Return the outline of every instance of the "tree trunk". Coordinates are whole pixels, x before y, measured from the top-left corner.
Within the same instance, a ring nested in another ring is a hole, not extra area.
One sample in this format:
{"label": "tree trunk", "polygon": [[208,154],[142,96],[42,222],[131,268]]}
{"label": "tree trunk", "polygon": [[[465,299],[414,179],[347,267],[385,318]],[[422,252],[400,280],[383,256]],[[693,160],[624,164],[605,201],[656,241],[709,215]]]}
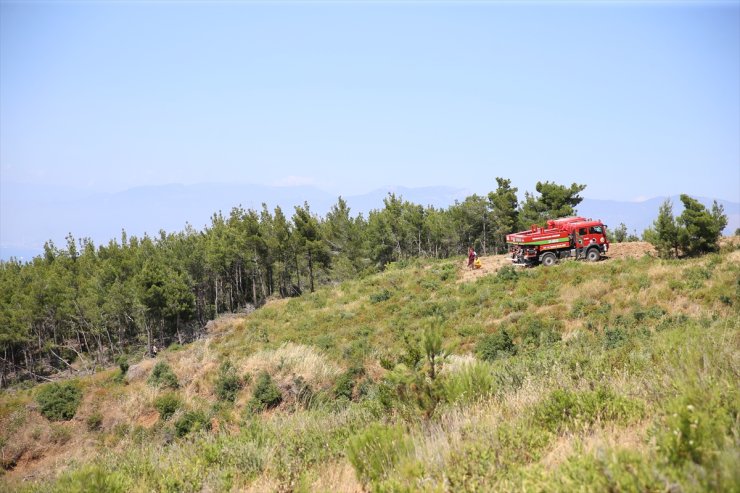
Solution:
{"label": "tree trunk", "polygon": [[483,226],[483,241],[482,245],[483,249],[483,255],[485,255],[487,254],[486,247],[486,222],[484,217]]}
{"label": "tree trunk", "polygon": [[147,353],[149,357],[152,357],[152,332],[149,323],[145,322],[145,329],[147,336]]}
{"label": "tree trunk", "polygon": [[312,254],[310,248],[308,251],[308,265],[310,281],[310,288],[311,292],[314,292],[314,277],[313,273]]}
{"label": "tree trunk", "polygon": [[255,306],[257,305],[257,301],[256,280],[256,265],[253,269],[252,278],[252,301]]}
{"label": "tree trunk", "polygon": [[295,261],[297,277],[297,281],[298,291],[300,292],[302,291],[301,286],[300,267],[299,269],[298,257],[297,252],[295,256]]}
{"label": "tree trunk", "polygon": [[218,316],[218,282],[217,277],[214,281],[214,285],[215,299],[214,303],[215,309],[215,318],[219,317]]}

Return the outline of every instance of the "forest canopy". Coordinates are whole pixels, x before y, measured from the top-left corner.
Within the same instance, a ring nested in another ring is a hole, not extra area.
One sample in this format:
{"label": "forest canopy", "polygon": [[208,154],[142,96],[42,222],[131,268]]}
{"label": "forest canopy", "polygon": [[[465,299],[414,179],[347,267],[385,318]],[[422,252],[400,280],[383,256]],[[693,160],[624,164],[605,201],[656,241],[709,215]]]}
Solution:
{"label": "forest canopy", "polygon": [[312,212],[307,202],[289,212],[263,205],[260,211],[235,206],[228,214],[214,213],[208,226],[200,231],[187,224],[183,231],[141,237],[122,235],[98,247],[88,238],[76,239],[70,232],[63,247],[47,241],[43,254],[26,263],[13,259],[0,263],[0,381],[3,387],[20,378],[44,379],[54,372],[70,368],[73,361],[84,353],[87,365],[109,364],[122,354],[190,341],[201,332],[207,321],[223,313],[260,307],[268,298],[295,296],[319,286],[381,271],[388,263],[416,257],[444,258],[465,254],[470,245],[483,254],[505,252],[505,234],[576,211],[585,185],[564,186],[549,182],[537,183],[537,194],[527,193],[521,205],[509,179],[496,178],[497,188],[485,196],[473,195],[444,209],[414,204],[390,192],[382,206],[367,215],[353,215],[346,201],[340,197],[323,218]]}

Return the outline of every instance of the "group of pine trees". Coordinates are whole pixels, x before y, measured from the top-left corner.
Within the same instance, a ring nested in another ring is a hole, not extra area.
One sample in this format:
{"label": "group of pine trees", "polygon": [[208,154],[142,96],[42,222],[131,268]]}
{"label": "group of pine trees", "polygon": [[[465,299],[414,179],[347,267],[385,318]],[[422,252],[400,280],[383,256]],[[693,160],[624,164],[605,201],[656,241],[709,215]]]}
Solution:
{"label": "group of pine trees", "polygon": [[724,213],[724,208],[715,201],[710,211],[697,200],[683,193],[679,196],[685,210],[676,218],[673,214],[673,203],[667,199],[659,208],[658,216],[651,227],[643,233],[643,239],[653,244],[661,257],[695,256],[719,250],[719,239],[728,222],[727,217]]}
{"label": "group of pine trees", "polygon": [[[210,225],[200,232],[189,225],[177,234],[161,231],[157,237],[128,237],[124,231],[121,238],[96,247],[90,239],[77,240],[70,234],[63,249],[47,241],[43,254],[26,263],[14,259],[0,263],[0,387],[20,378],[44,379],[53,372],[69,368],[77,357],[91,365],[109,363],[123,353],[192,340],[210,319],[224,313],[262,305],[268,298],[295,296],[322,285],[376,272],[389,263],[416,257],[444,258],[464,254],[472,244],[481,254],[505,252],[505,235],[551,218],[573,215],[586,185],[565,186],[547,182],[536,184],[537,195],[526,193],[521,204],[509,179],[496,178],[497,188],[486,196],[473,195],[446,208],[417,205],[391,193],[384,199],[383,208],[354,216],[341,196],[324,218],[313,213],[308,204],[296,207],[289,218],[279,206],[271,211],[265,204],[260,211],[233,207],[228,216],[213,214]],[[688,219],[678,218],[688,232],[678,238],[693,234]],[[665,237],[662,222],[656,228],[656,237]]]}
{"label": "group of pine trees", "polygon": [[497,188],[486,196],[473,195],[446,208],[417,205],[391,193],[384,199],[383,208],[354,216],[341,196],[324,218],[313,213],[308,204],[297,207],[289,217],[279,206],[271,210],[264,204],[260,211],[234,207],[226,217],[221,213],[213,214],[210,225],[200,231],[189,226],[177,233],[160,232],[157,237],[123,236],[98,247],[89,239],[76,240],[70,233],[62,249],[48,241],[43,254],[26,263],[15,260],[0,263],[0,385],[19,378],[43,379],[52,372],[70,367],[71,362],[83,353],[88,364],[104,364],[127,352],[191,340],[209,320],[225,312],[235,312],[250,306],[259,306],[272,296],[290,297],[318,286],[377,271],[389,263],[414,257],[442,258],[465,254],[468,246],[475,245],[482,253],[501,252],[505,249],[504,235],[535,222],[573,213],[584,185],[563,186],[548,182],[537,184],[538,197],[529,193],[521,206],[510,180],[497,178]]}

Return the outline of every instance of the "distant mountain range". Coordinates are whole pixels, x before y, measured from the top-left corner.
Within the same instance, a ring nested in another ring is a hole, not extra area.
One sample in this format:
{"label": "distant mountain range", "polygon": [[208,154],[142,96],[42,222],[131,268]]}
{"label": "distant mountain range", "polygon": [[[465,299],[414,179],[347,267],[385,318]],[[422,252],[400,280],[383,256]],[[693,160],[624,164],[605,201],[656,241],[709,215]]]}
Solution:
{"label": "distant mountain range", "polygon": [[[71,232],[75,237],[90,237],[97,246],[120,236],[123,229],[131,236],[157,235],[160,230],[171,232],[182,230],[188,222],[198,230],[208,225],[213,214],[221,210],[227,216],[232,207],[239,206],[260,210],[263,202],[272,210],[278,204],[288,217],[293,214],[293,206],[308,202],[313,212],[324,215],[337,200],[337,196],[313,187],[278,187],[254,185],[225,184],[172,185],[139,187],[116,193],[82,193],[78,190],[61,188],[3,184],[0,200],[0,259],[8,260],[12,256],[26,260],[42,253],[44,242],[50,239],[58,246],[64,246],[66,235]],[[578,208],[579,215],[600,219],[613,228],[622,223],[638,235],[653,222],[665,197],[658,197],[641,202],[626,202],[585,198]],[[359,195],[344,197],[354,215],[383,207],[383,199],[391,191],[414,203],[446,207],[473,193],[466,190],[443,186],[418,188],[390,187]],[[729,220],[725,235],[740,227],[740,203],[718,200],[724,207]],[[677,196],[673,196],[674,215],[680,214],[683,206]],[[700,201],[709,207],[713,199],[698,197]]]}

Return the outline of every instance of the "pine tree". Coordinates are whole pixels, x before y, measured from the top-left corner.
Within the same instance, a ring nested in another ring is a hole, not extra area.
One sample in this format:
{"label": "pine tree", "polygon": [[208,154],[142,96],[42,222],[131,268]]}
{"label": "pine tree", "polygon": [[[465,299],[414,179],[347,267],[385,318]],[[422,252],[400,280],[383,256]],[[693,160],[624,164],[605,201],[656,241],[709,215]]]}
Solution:
{"label": "pine tree", "polygon": [[511,180],[496,177],[497,187],[496,191],[490,192],[488,195],[491,211],[491,225],[495,251],[501,251],[506,249],[505,236],[515,231],[518,224],[518,211],[517,209],[518,201],[516,193],[519,190],[515,187],[511,188]]}
{"label": "pine tree", "polygon": [[678,256],[678,250],[679,246],[678,237],[678,228],[673,213],[673,206],[671,200],[667,199],[660,205],[658,216],[654,222],[652,228],[645,233],[645,239],[654,245],[661,257]]}
{"label": "pine tree", "polygon": [[579,195],[587,186],[574,183],[569,187],[549,182],[537,182],[535,190],[541,195],[537,197],[529,193],[525,193],[525,200],[520,211],[520,227],[527,230],[531,224],[545,225],[546,220],[575,215],[576,211],[575,207],[583,200]]}
{"label": "pine tree", "polygon": [[678,234],[678,243],[685,254],[691,256],[719,250],[719,239],[723,230],[727,223],[727,218],[724,214],[723,208],[715,201],[711,212],[701,203],[687,195],[682,194],[680,198],[684,206],[684,210],[677,221],[680,226]]}

